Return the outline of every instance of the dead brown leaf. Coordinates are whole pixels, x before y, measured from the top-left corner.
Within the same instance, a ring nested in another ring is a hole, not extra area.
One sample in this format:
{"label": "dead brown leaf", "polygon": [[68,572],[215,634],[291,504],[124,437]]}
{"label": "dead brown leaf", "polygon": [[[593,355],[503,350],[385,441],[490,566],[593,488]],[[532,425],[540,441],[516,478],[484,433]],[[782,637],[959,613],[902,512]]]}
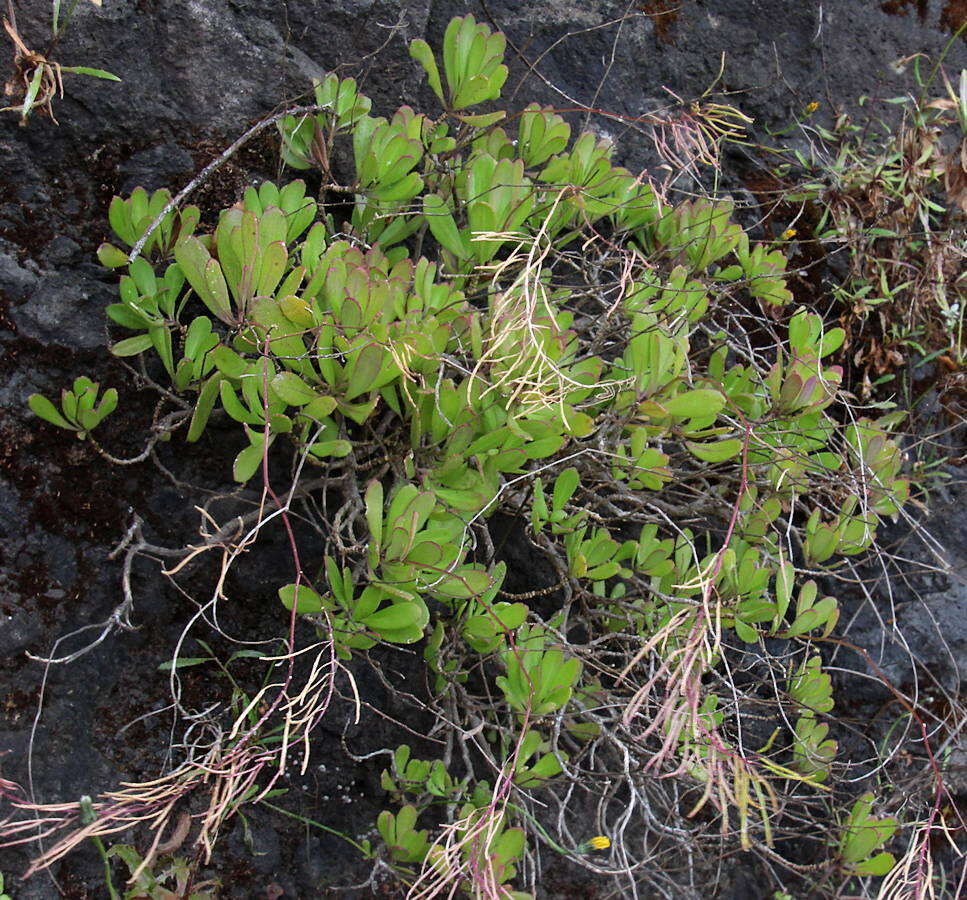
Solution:
{"label": "dead brown leaf", "polygon": [[945,187],[949,201],[957,205],[961,211],[967,214],[967,138],[964,138],[958,150],[953,151],[946,162],[945,179]]}

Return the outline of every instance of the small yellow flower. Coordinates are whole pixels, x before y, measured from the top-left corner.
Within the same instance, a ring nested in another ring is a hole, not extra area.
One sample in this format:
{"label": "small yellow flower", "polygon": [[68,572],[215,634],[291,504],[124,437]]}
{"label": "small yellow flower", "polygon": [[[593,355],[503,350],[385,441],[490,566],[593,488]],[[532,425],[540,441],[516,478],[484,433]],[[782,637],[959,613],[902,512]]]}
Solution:
{"label": "small yellow flower", "polygon": [[817,111],[819,107],[819,103],[814,101],[807,104],[804,111],[806,115],[811,115]]}
{"label": "small yellow flower", "polygon": [[784,240],[789,240],[793,238],[797,235],[797,230],[794,228],[789,228],[782,233],[781,238]]}
{"label": "small yellow flower", "polygon": [[609,838],[603,835],[599,835],[591,838],[588,843],[591,848],[595,850],[605,850],[611,847],[611,842]]}

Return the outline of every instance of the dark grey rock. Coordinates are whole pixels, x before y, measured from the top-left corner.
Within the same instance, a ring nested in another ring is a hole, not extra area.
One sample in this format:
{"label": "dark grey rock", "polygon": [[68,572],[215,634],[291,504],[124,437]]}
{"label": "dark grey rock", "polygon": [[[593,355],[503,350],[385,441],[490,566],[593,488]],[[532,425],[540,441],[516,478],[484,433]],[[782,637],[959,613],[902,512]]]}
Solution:
{"label": "dark grey rock", "polygon": [[[79,548],[62,536],[52,535],[45,540],[44,555],[47,571],[51,579],[61,590],[73,588],[76,582],[78,575],[77,565],[75,555],[83,552],[83,548]],[[84,486],[79,484],[78,489],[83,490]]]}
{"label": "dark grey rock", "polygon": [[36,290],[39,281],[36,275],[21,265],[15,257],[4,252],[0,252],[0,296],[8,301],[20,302]]}
{"label": "dark grey rock", "polygon": [[191,154],[184,148],[172,141],[160,146],[147,148],[136,153],[120,164],[118,173],[121,178],[120,189],[123,196],[140,186],[151,192],[160,188],[168,188],[187,180],[194,172],[195,165]]}
{"label": "dark grey rock", "polygon": [[48,245],[44,253],[45,261],[56,266],[61,266],[73,262],[80,262],[79,258],[81,251],[80,245],[76,241],[65,235],[57,235]]}
{"label": "dark grey rock", "polygon": [[888,605],[882,604],[884,625],[874,616],[865,613],[847,632],[847,638],[868,652],[879,670],[871,673],[878,678],[881,672],[894,687],[909,690],[918,684],[920,689],[939,687],[957,697],[967,680],[967,585],[953,585],[949,591],[921,596],[895,605],[893,615],[887,614]]}
{"label": "dark grey rock", "polygon": [[241,821],[236,825],[232,837],[234,841],[240,842],[251,855],[252,866],[263,875],[268,875],[278,870],[281,862],[280,834],[270,825],[262,821],[262,816],[249,816],[245,825]]}
{"label": "dark grey rock", "polygon": [[116,290],[107,284],[76,273],[48,273],[39,280],[39,286],[28,300],[11,309],[11,315],[20,333],[42,343],[89,350],[105,346],[104,307],[116,299]]}

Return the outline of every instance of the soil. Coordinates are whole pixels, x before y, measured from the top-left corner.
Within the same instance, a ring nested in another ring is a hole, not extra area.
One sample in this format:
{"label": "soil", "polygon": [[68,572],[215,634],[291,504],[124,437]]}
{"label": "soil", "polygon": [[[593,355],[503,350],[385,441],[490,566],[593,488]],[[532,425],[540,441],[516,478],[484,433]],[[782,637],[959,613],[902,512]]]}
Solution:
{"label": "soil", "polygon": [[[162,772],[172,722],[166,713],[168,674],[159,670],[213,578],[210,566],[195,565],[179,593],[147,559],[134,566],[133,630],[115,629],[103,643],[71,664],[45,667],[37,658],[70,654],[98,633],[77,630],[106,620],[119,603],[121,567],[113,552],[137,514],[151,543],[179,547],[197,535],[202,489],[229,489],[235,437],[214,427],[191,448],[177,438],[158,453],[175,480],[166,480],[150,462],[122,467],[107,463],[91,446],[30,416],[25,399],[36,390],[52,396],[79,373],[121,391],[120,408],[98,435],[117,456],[135,455],[146,438],[155,400],[105,348],[104,306],[113,300],[117,275],[99,267],[93,252],[108,235],[107,203],[135,186],[179,188],[249,125],[307,90],[311,79],[339,66],[351,66],[379,112],[434,102],[406,51],[407,41],[423,36],[435,47],[450,16],[470,11],[506,31],[517,101],[594,106],[631,119],[678,96],[697,97],[715,81],[725,51],[721,88],[755,121],[756,135],[783,127],[810,101],[820,102],[817,121],[828,125],[840,111],[856,111],[858,96],[890,97],[910,87],[890,63],[919,52],[937,57],[967,14],[963,2],[700,0],[600,3],[428,0],[145,0],[130,4],[107,1],[101,9],[84,2],[51,58],[115,71],[122,84],[65,75],[65,96],[53,105],[58,124],[36,114],[25,128],[8,112],[0,120],[0,748],[2,777],[30,786],[37,801],[67,801]],[[378,778],[387,758],[351,759],[406,742],[418,749],[431,724],[403,709],[362,664],[353,670],[368,708],[357,726],[350,701],[338,698],[317,730],[307,775],[288,777],[278,805],[358,838],[369,835],[385,797]],[[197,877],[219,877],[225,898],[398,896],[401,888],[387,878],[359,890],[344,889],[367,878],[369,866],[341,839],[265,808],[231,821],[213,859]],[[956,574],[924,585],[879,584],[918,641],[917,654],[948,690],[959,691],[965,672],[967,506],[952,488],[935,509]],[[284,633],[287,619],[274,594],[291,567],[284,532],[270,532],[232,574],[223,624],[239,640],[256,641]],[[34,845],[0,852],[0,869],[15,900],[106,897],[101,861],[88,843],[46,873],[20,881]],[[231,203],[251,181],[280,174],[277,147],[269,134],[232,159],[193,199],[209,211]],[[615,883],[563,865],[544,875],[540,897],[615,897]],[[715,897],[768,897],[753,865],[726,860]],[[41,50],[49,34],[49,2],[14,0],[20,33],[29,47]],[[626,165],[655,166],[654,152],[634,132],[617,129],[614,119],[592,119],[592,126],[617,138]],[[554,582],[516,547],[508,521],[511,591],[533,590]],[[182,671],[183,703],[197,709],[210,702],[220,675],[211,665]],[[421,692],[419,656],[400,652],[383,660],[408,691]],[[850,639],[868,646],[880,641],[869,608],[859,606]],[[877,657],[899,687],[914,676],[886,643]],[[748,160],[738,160],[725,177],[751,193],[772,188],[749,179]],[[947,55],[951,72],[967,65],[967,47],[956,40]],[[201,628],[192,634],[223,654],[229,646]],[[234,673],[246,685],[257,673],[242,662]],[[822,285],[802,284],[802,300],[814,299]],[[197,642],[183,652],[201,656]],[[681,897],[694,896],[683,880]]]}

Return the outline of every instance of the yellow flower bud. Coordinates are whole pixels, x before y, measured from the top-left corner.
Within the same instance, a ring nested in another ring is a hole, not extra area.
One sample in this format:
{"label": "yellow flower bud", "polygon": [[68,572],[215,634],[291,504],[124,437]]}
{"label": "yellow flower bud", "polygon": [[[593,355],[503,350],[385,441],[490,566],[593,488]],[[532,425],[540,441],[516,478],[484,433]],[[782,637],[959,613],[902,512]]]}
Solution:
{"label": "yellow flower bud", "polygon": [[797,230],[794,228],[789,228],[782,233],[781,238],[784,240],[789,240],[793,238],[797,235]]}
{"label": "yellow flower bud", "polygon": [[819,103],[814,101],[806,105],[805,110],[805,115],[811,115],[817,111],[819,107]]}
{"label": "yellow flower bud", "polygon": [[611,845],[610,839],[605,836],[599,835],[591,838],[588,843],[593,850],[607,850]]}

